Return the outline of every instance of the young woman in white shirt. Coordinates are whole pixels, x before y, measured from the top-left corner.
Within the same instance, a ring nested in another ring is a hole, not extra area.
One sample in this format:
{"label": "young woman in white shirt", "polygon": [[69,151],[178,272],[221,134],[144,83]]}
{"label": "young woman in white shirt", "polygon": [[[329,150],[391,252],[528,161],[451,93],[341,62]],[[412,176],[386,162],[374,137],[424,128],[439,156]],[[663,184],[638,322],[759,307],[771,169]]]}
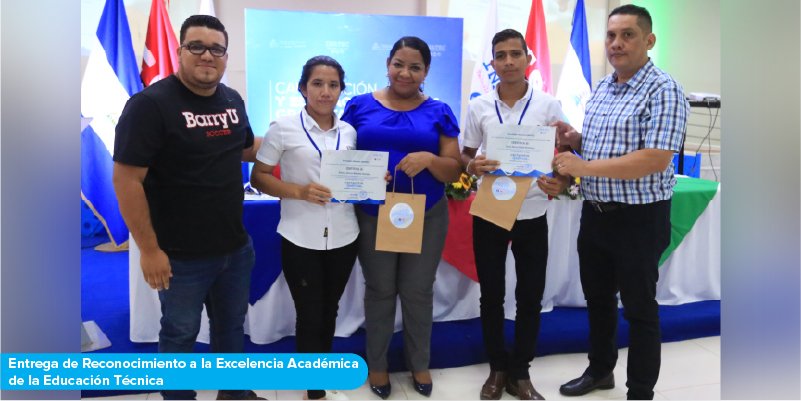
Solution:
{"label": "young woman in white shirt", "polygon": [[[296,312],[296,343],[298,353],[331,353],[339,300],[349,279],[357,254],[358,225],[352,204],[330,202],[331,191],[319,183],[322,151],[356,149],[356,132],[350,124],[340,120],[333,111],[345,86],[343,69],[337,61],[327,56],[315,56],[304,65],[298,87],[307,104],[302,110],[272,122],[258,151],[251,178],[251,184],[266,193],[281,198],[281,216],[277,231],[282,237],[282,269],[294,301]],[[326,399],[325,390],[307,390],[307,399]],[[280,163],[280,180],[273,176],[273,170]]]}

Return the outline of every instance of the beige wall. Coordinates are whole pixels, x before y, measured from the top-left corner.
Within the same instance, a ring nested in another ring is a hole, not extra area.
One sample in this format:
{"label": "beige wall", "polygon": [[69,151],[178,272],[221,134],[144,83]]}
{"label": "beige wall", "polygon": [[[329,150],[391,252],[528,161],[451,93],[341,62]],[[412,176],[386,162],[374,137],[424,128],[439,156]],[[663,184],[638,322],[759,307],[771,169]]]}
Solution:
{"label": "beige wall", "polygon": [[[633,3],[647,8],[655,14],[654,31],[657,36],[657,41],[652,55],[655,64],[673,76],[684,88],[686,93],[699,92],[721,94],[721,69],[720,0],[634,0],[621,3]],[[721,110],[712,110],[704,108],[692,108],[688,124],[685,148],[686,152],[719,153],[723,111],[726,103],[724,98]],[[709,126],[714,120],[714,127],[710,131]],[[713,116],[719,111],[716,120]]]}

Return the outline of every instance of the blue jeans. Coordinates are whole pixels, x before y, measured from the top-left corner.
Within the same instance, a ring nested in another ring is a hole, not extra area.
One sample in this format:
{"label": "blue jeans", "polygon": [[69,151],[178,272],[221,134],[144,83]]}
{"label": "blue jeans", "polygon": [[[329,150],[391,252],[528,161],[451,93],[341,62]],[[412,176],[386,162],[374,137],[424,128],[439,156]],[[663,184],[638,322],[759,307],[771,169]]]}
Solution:
{"label": "blue jeans", "polygon": [[[158,292],[162,315],[158,349],[159,353],[191,353],[201,326],[201,313],[204,305],[206,306],[210,328],[210,348],[213,353],[241,353],[244,348],[244,322],[247,311],[251,274],[255,258],[250,237],[247,244],[239,249],[228,254],[202,259],[182,260],[171,258],[172,276],[169,289]],[[161,392],[164,399],[195,399],[196,393],[192,390],[170,390]],[[240,391],[230,391],[231,395],[237,396],[244,393]]]}

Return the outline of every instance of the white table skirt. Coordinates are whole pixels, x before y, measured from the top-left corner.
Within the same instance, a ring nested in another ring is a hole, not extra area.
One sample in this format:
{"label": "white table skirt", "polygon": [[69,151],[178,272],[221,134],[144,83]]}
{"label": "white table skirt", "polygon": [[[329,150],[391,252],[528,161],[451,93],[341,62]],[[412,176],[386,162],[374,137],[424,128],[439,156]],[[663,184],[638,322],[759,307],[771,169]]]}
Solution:
{"label": "white table skirt", "polygon": [[[674,305],[705,300],[720,300],[720,190],[682,242],[660,268],[660,276],[657,287],[657,301],[663,305]],[[543,302],[543,311],[549,311],[555,306],[585,306],[579,278],[579,267],[576,246],[581,208],[581,201],[553,201],[548,210],[549,238],[550,245],[546,284]],[[255,344],[266,344],[294,334],[295,311],[286,281],[282,273],[262,299],[249,307],[245,329]],[[475,318],[479,316],[479,285],[441,259],[434,288],[434,321],[449,321]],[[132,238],[129,256],[130,312],[130,339],[134,342],[156,342],[158,338],[160,310],[157,294],[144,281],[139,265],[139,250]],[[336,336],[348,337],[364,324],[363,302],[364,283],[360,265],[357,261],[340,304]],[[505,312],[507,319],[513,319],[515,313],[514,290],[515,274],[513,257],[510,250],[507,259],[507,283]],[[208,343],[208,320],[204,310],[199,341]],[[396,312],[396,331],[401,330],[400,307]]]}

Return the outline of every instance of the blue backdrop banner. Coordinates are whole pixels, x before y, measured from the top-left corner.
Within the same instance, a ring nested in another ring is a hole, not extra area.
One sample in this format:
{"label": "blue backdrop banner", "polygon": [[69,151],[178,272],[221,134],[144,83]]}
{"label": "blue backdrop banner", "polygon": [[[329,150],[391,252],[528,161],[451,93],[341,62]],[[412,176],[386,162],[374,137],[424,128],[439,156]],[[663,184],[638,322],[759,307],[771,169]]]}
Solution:
{"label": "blue backdrop banner", "polygon": [[424,87],[425,93],[448,104],[459,119],[460,115],[462,56],[462,19],[438,17],[368,15],[319,13],[245,9],[245,17],[248,114],[255,134],[263,136],[272,121],[279,117],[296,114],[305,103],[297,88],[303,66],[308,59],[317,55],[327,55],[337,60],[345,70],[346,87],[335,110],[340,115],[347,101],[353,96],[371,92],[387,86],[386,62],[393,43],[403,36],[416,36],[426,41],[432,51],[432,62]]}

